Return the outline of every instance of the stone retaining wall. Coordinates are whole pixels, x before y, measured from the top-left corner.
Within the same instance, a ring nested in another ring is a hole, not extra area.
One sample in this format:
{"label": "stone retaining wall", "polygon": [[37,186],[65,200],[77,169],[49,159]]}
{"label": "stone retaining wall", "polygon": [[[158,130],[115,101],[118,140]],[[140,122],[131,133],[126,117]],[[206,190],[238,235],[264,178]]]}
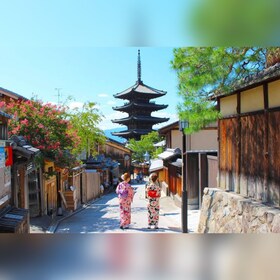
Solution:
{"label": "stone retaining wall", "polygon": [[280,209],[269,207],[265,205],[231,192],[226,192],[219,189],[205,188],[204,192],[198,229],[198,233],[280,233]]}

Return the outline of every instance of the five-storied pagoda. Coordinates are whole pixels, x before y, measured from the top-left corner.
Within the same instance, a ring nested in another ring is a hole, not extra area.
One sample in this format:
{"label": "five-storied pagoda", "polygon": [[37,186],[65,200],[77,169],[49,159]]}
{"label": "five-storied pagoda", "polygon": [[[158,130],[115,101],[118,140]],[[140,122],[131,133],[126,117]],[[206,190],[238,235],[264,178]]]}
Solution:
{"label": "five-storied pagoda", "polygon": [[151,100],[165,95],[167,91],[158,90],[149,86],[145,85],[141,79],[141,67],[140,50],[138,50],[138,54],[137,73],[138,78],[135,84],[127,89],[121,92],[114,95],[115,98],[124,99],[129,101],[122,106],[114,107],[113,106],[113,110],[124,112],[128,114],[126,118],[112,120],[113,123],[118,123],[127,126],[127,130],[112,133],[113,135],[122,137],[128,139],[133,138],[140,141],[141,135],[145,135],[154,130],[151,128],[156,124],[168,121],[170,118],[163,118],[151,116],[151,113],[160,110],[164,109],[168,107],[168,105],[160,105],[150,101]]}

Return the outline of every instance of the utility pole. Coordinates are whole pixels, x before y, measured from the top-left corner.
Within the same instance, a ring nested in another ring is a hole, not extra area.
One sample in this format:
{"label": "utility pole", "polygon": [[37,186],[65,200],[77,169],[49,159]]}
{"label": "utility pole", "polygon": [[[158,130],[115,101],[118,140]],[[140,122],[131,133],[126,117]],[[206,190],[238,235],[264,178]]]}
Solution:
{"label": "utility pole", "polygon": [[188,199],[187,184],[186,169],[187,165],[186,158],[186,136],[184,132],[184,129],[189,125],[187,121],[183,120],[179,120],[179,129],[182,133],[182,156],[183,160],[182,169],[182,206],[181,204],[182,210],[181,214],[182,220],[182,232],[184,233],[188,233]]}
{"label": "utility pole", "polygon": [[62,95],[60,92],[60,90],[63,88],[55,88],[56,92],[57,90],[57,95],[56,95],[58,99],[58,106],[60,103],[60,98]]}
{"label": "utility pole", "polygon": [[32,98],[30,98],[36,101],[38,100],[38,95],[33,92],[32,93]]}

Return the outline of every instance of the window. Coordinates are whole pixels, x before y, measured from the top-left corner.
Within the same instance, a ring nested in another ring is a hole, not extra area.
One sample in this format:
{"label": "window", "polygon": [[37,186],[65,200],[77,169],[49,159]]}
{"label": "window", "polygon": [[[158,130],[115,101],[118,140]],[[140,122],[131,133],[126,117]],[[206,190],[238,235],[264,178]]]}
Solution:
{"label": "window", "polygon": [[3,123],[0,119],[0,139],[3,140],[7,140],[8,138],[8,136],[7,123]]}

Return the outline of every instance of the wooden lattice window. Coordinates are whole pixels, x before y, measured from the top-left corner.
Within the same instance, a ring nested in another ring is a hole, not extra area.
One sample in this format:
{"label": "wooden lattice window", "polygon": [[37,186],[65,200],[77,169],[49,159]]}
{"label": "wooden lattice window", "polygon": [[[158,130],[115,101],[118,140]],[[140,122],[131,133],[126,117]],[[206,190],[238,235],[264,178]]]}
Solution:
{"label": "wooden lattice window", "polygon": [[5,118],[1,117],[0,120],[0,139],[3,140],[7,140],[8,138],[8,131],[7,120]]}

